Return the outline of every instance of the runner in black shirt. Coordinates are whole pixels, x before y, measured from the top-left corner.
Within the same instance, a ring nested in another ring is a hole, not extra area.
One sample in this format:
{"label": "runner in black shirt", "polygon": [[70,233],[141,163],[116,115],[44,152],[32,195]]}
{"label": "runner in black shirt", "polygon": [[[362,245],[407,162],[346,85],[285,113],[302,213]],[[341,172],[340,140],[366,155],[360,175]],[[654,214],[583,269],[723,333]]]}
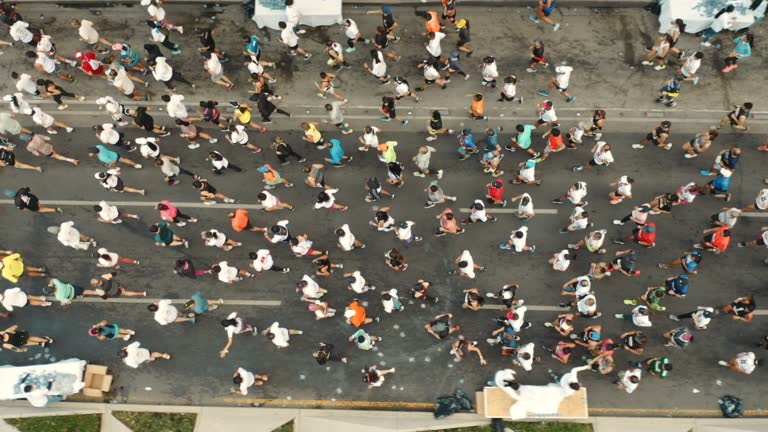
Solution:
{"label": "runner in black shirt", "polygon": [[28,210],[33,212],[46,213],[57,212],[61,213],[63,211],[59,208],[52,208],[43,206],[35,195],[31,193],[31,188],[27,186],[20,188],[13,196],[15,206],[21,210],[24,211]]}
{"label": "runner in black shirt", "polygon": [[750,102],[746,102],[739,106],[734,105],[734,109],[725,116],[721,121],[720,126],[724,126],[729,123],[733,129],[736,129],[745,131],[749,128],[745,124],[754,105]]}
{"label": "runner in black shirt", "polygon": [[390,38],[385,28],[381,26],[377,26],[377,31],[373,38],[373,43],[376,48],[380,51],[387,57],[397,62],[401,59],[394,53],[386,50]]}
{"label": "runner in black shirt", "polygon": [[367,14],[374,14],[382,16],[382,28],[384,29],[388,39],[396,41],[396,42],[400,40],[400,37],[394,36],[393,31],[400,26],[395,20],[390,8],[387,6],[383,6],[379,9],[368,11],[367,10]]}
{"label": "runner in black shirt", "polygon": [[0,161],[0,167],[5,167],[7,166],[19,169],[34,170],[42,173],[42,168],[29,165],[16,160],[16,157],[12,146],[7,144],[7,140],[3,139],[0,139]]}

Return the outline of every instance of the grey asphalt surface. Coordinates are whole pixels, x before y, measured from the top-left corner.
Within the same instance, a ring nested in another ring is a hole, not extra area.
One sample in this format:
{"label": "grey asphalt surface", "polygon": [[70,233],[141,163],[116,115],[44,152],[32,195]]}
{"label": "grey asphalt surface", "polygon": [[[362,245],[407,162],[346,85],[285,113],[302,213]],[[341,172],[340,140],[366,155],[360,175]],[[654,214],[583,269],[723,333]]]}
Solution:
{"label": "grey asphalt surface", "polygon": [[[597,105],[610,108],[604,139],[612,144],[617,163],[606,169],[575,175],[569,168],[589,159],[590,138],[577,150],[554,155],[537,170],[545,183],[539,187],[506,185],[506,195],[531,192],[536,208],[557,209],[556,215],[541,214],[529,221],[529,242],[539,247],[533,255],[512,255],[496,248],[520,223],[509,214],[500,214],[498,223],[470,226],[462,237],[431,237],[440,208],[422,209],[427,180],[410,176],[391,205],[394,218],[416,221],[415,232],[426,240],[405,248],[391,235],[368,227],[374,205],[363,202],[363,179],[374,174],[383,180],[387,173],[372,152],[357,155],[356,133],[343,138],[344,146],[356,158],[347,168],[327,168],[327,183],[339,188],[338,201],[351,206],[347,213],[311,210],[316,192],[303,185],[299,163],[277,169],[297,185],[291,189],[276,188],[275,195],[298,206],[295,213],[250,212],[255,225],[268,225],[287,217],[293,232],[306,232],[348,271],[359,269],[379,290],[396,286],[403,297],[418,277],[434,281],[441,303],[423,308],[406,300],[406,311],[384,317],[375,292],[360,296],[383,321],[369,326],[370,333],[385,337],[375,352],[362,352],[347,344],[346,338],[355,331],[339,316],[354,295],[346,291],[339,271],[321,282],[339,317],[316,323],[293,289],[295,282],[314,269],[308,260],[294,258],[285,247],[272,248],[277,263],[291,266],[290,274],[269,273],[228,287],[209,276],[193,281],[172,275],[173,259],[189,255],[199,267],[225,259],[242,268],[247,264],[247,252],[269,246],[259,233],[232,233],[224,208],[181,208],[200,221],[174,231],[192,240],[190,249],[155,249],[146,225],[160,219],[150,207],[124,208],[142,215],[142,221],[113,226],[97,223],[89,206],[64,206],[64,215],[30,215],[4,204],[1,215],[6,228],[1,248],[21,250],[28,265],[45,264],[57,277],[82,285],[99,272],[89,253],[64,248],[44,228],[69,220],[108,249],[143,261],[139,268],[124,264],[117,278],[130,289],[147,290],[149,298],[185,299],[199,289],[211,298],[225,298],[224,306],[196,323],[159,327],[142,304],[86,303],[44,310],[28,307],[16,312],[9,323],[56,339],[47,358],[37,349],[25,354],[0,352],[0,361],[18,365],[75,357],[110,366],[116,375],[116,399],[136,403],[228,404],[232,372],[240,366],[270,374],[270,384],[252,391],[254,397],[303,400],[429,401],[458,387],[471,391],[481,387],[494,371],[512,363],[483,341],[494,327],[495,311],[461,311],[461,290],[475,286],[485,293],[512,281],[521,285],[519,295],[529,305],[552,306],[560,302],[559,286],[568,279],[586,273],[593,258],[582,252],[566,274],[554,273],[546,263],[552,253],[581,238],[582,234],[559,235],[556,228],[565,225],[571,207],[548,203],[577,179],[589,182],[589,206],[596,228],[607,228],[611,237],[628,234],[630,226],[614,227],[610,220],[624,216],[635,205],[691,181],[704,182],[697,171],[709,165],[718,150],[737,143],[746,150],[731,184],[734,207],[749,204],[763,183],[763,155],[753,150],[763,139],[764,121],[758,116],[749,134],[725,131],[708,153],[697,159],[683,159],[678,145],[717,122],[730,104],[748,96],[763,96],[745,77],[766,60],[756,56],[725,80],[709,66],[702,67],[702,83],[671,112],[673,151],[630,148],[662,118],[645,112],[656,107],[651,95],[667,75],[629,70],[628,56],[617,58],[609,48],[600,64],[592,64],[595,37],[613,41],[622,38],[638,52],[643,41],[631,30],[643,25],[644,36],[653,34],[653,18],[636,11],[605,15],[605,26],[586,30],[587,14],[572,13],[580,31],[557,33],[560,57],[568,50],[570,37],[579,54],[571,59],[577,66],[573,80],[582,117]],[[583,373],[591,408],[711,409],[720,395],[733,392],[747,401],[747,408],[766,408],[766,398],[754,384],[763,381],[761,367],[751,376],[742,376],[717,366],[716,362],[748,349],[765,334],[764,316],[748,324],[719,318],[684,352],[662,347],[662,333],[678,325],[661,314],[654,317],[647,356],[670,355],[676,368],[665,381],[648,376],[630,397],[612,387],[612,378]],[[78,169],[58,161],[43,161],[44,174],[5,169],[2,188],[30,185],[43,203],[49,200],[79,200],[196,202],[198,197],[185,177],[178,186],[168,187],[151,163],[141,170],[123,167],[125,184],[147,187],[147,197],[113,194],[102,189],[91,176],[101,168],[84,150],[95,142],[89,127],[108,118],[94,115],[95,105],[73,104],[69,111],[46,110],[78,129],[54,138],[56,148],[83,160]],[[631,327],[611,317],[629,309],[621,299],[634,297],[675,272],[658,270],[656,262],[672,260],[698,240],[709,216],[723,206],[722,201],[700,196],[693,204],[653,218],[659,229],[658,247],[637,251],[641,276],[629,279],[619,275],[595,283],[601,319],[605,334],[614,338]],[[267,151],[254,155],[224,142],[189,151],[178,136],[161,142],[162,151],[180,155],[185,168],[208,177],[218,189],[252,205],[261,186],[256,168],[263,160],[278,166],[267,145],[275,130],[311,161],[319,161],[326,153],[304,145],[295,129],[299,119],[286,120],[276,115],[276,123],[256,141]],[[765,250],[734,248],[722,256],[707,255],[686,300],[667,299],[669,312],[684,313],[700,305],[717,306],[749,292],[762,299]],[[398,156],[411,172],[410,158],[424,141],[423,121],[417,118],[406,128],[379,122],[370,108],[384,91],[355,68],[340,90],[350,94],[355,129],[369,123],[382,127],[381,138],[399,141]],[[453,136],[430,143],[439,150],[432,163],[447,170],[441,184],[447,194],[460,196],[454,211],[481,197],[490,178],[479,170],[477,160],[457,161]],[[175,359],[128,370],[115,355],[124,342],[99,342],[87,336],[88,326],[104,318],[137,331],[137,340],[150,349],[171,352]],[[293,338],[290,349],[277,351],[265,337],[239,336],[227,359],[217,357],[226,337],[218,322],[234,309],[261,329],[274,321],[306,332]],[[278,69],[278,90],[290,112],[319,117],[321,101],[314,97],[309,80],[319,69],[315,61]],[[473,357],[456,364],[448,353],[450,341],[438,342],[421,329],[423,323],[441,311],[452,311],[465,336],[478,341],[490,364],[481,368]],[[443,92],[430,88],[413,116],[423,116],[431,107],[448,107],[449,116],[464,116],[463,93],[479,89],[474,79]],[[508,36],[478,34],[476,46],[497,41],[504,53],[514,52],[514,68],[523,79],[527,32],[544,32],[512,27]],[[464,248],[489,269],[472,282],[445,273]],[[318,366],[310,355],[319,340],[334,343],[351,357],[350,365]],[[197,235],[207,228],[218,228],[245,245],[228,253],[203,246]],[[529,312],[534,327],[522,332],[523,342],[554,344],[554,333],[542,326],[556,312]],[[217,148],[246,170],[214,177],[204,160],[206,148]],[[375,363],[398,369],[382,388],[368,391],[360,379],[360,368]],[[636,178],[633,200],[612,207],[608,202],[609,184],[622,174]],[[518,118],[530,119],[531,110],[499,109],[489,102],[490,125],[503,124],[505,143]],[[368,248],[344,254],[335,248],[334,228],[347,222]],[[411,267],[402,274],[385,267],[381,253],[394,246],[401,247]],[[567,368],[546,357],[530,374],[521,374],[526,383],[546,383],[546,368],[564,372]],[[759,232],[762,219],[742,218],[734,230],[735,240],[753,239]],[[82,76],[75,87],[91,99],[114,91],[99,81],[97,92],[84,91],[91,82]],[[227,300],[281,300],[280,307],[229,306]],[[32,69],[15,56],[22,50],[13,48],[0,59],[14,68]],[[487,123],[449,119],[448,127],[472,126],[477,138]],[[523,156],[518,152],[504,155],[505,180]],[[39,293],[45,282],[27,277],[18,284],[30,293]],[[72,36],[66,16],[46,25]],[[223,32],[221,44],[236,47],[239,31]],[[524,91],[527,100],[548,78],[538,76]],[[477,21],[493,25],[502,19],[479,9]],[[630,360],[645,359],[621,353],[616,356],[617,371]],[[123,24],[96,20],[106,35]],[[20,146],[17,158],[26,163],[39,163]],[[229,9],[221,18],[223,27],[239,18]],[[186,94],[189,103],[209,94],[199,89]],[[565,115],[564,128],[574,124],[576,107]],[[403,10],[405,27],[421,25]],[[419,56],[420,48],[412,50],[398,67]],[[78,43],[60,35],[57,40],[62,47]],[[185,66],[185,74],[202,76],[202,70]],[[211,92],[222,102],[232,99],[217,89]],[[272,41],[265,52],[284,52]],[[135,128],[126,127],[129,138],[140,136]],[[324,30],[315,30],[311,39],[324,38]],[[168,122],[166,114],[156,112],[158,122]],[[359,80],[364,83],[359,92],[350,89]],[[341,136],[325,128],[325,138]],[[246,88],[242,70],[235,75]],[[417,74],[405,68],[413,84]],[[195,44],[186,31],[184,44]],[[154,82],[151,87],[157,96],[162,92]],[[609,243],[609,255],[620,249]],[[182,14],[185,27],[192,19]],[[1,289],[13,286],[3,279]],[[186,51],[185,61],[196,59]]]}

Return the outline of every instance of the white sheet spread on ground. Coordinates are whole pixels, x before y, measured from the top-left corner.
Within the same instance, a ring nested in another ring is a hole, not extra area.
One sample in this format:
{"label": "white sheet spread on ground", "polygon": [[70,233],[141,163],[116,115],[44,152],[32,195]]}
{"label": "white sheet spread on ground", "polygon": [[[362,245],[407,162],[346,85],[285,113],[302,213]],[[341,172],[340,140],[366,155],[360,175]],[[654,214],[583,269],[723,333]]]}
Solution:
{"label": "white sheet spread on ground", "polygon": [[22,366],[12,366],[8,365],[0,367],[0,400],[20,399],[25,397],[23,389],[25,385],[32,384],[39,388],[47,388],[49,381],[53,380],[48,396],[65,396],[77,393],[85,386],[83,378],[86,361],[75,359],[69,359],[54,363],[38,365]]}
{"label": "white sheet spread on ground", "polygon": [[497,372],[494,377],[494,384],[504,390],[504,392],[516,401],[510,408],[509,417],[513,420],[523,419],[530,416],[550,416],[554,417],[558,415],[559,407],[565,396],[563,389],[557,384],[551,383],[547,385],[540,386],[522,385],[516,391],[506,385],[505,381],[514,381],[515,373],[512,369],[505,369]]}
{"label": "white sheet spread on ground", "polygon": [[[301,14],[299,24],[313,27],[334,25],[342,22],[342,0],[295,0],[294,3]],[[284,0],[255,0],[255,6],[253,19],[259,28],[266,27],[277,30],[279,29],[278,22],[285,21],[286,17],[284,10],[285,6]]]}
{"label": "white sheet spread on ground", "polygon": [[659,33],[665,33],[670,27],[673,20],[680,18],[686,23],[686,33],[697,33],[708,28],[714,19],[714,15],[729,4],[733,4],[735,8],[735,13],[738,18],[733,30],[738,30],[749,27],[765,15],[768,0],[764,1],[755,11],[748,9],[754,0],[661,0],[661,12],[659,18]]}

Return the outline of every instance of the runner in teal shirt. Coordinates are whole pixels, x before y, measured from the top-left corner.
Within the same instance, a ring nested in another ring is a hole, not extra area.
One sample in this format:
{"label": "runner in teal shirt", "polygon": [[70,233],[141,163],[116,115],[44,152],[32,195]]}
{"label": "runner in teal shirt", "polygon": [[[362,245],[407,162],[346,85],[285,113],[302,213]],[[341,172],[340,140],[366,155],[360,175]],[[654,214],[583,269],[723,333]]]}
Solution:
{"label": "runner in teal shirt", "polygon": [[89,154],[96,155],[98,159],[108,167],[114,167],[117,163],[120,157],[118,153],[114,151],[109,149],[100,143],[99,145],[89,148]]}

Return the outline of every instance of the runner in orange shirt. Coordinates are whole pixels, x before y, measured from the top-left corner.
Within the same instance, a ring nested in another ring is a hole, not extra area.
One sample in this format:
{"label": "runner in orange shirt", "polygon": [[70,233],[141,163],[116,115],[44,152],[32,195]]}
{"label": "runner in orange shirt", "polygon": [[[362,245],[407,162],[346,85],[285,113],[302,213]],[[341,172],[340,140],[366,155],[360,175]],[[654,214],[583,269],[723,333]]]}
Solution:
{"label": "runner in orange shirt", "polygon": [[471,96],[472,100],[471,105],[469,111],[470,117],[475,120],[486,120],[489,118],[484,115],[484,111],[485,101],[483,95],[478,93],[479,94],[468,94],[465,96]]}
{"label": "runner in orange shirt", "polygon": [[435,11],[429,11],[425,12],[417,12],[417,15],[422,17],[425,21],[425,25],[426,31],[422,34],[425,36],[431,32],[437,33],[441,31],[442,26],[438,17],[438,13]]}
{"label": "runner in orange shirt", "polygon": [[358,300],[354,300],[346,309],[344,315],[348,323],[352,324],[353,326],[358,328],[365,324],[369,324],[373,322],[379,322],[379,317],[372,318],[366,316],[366,311],[360,304]]}
{"label": "runner in orange shirt", "polygon": [[240,232],[245,230],[256,231],[266,231],[266,228],[255,227],[251,225],[248,214],[248,211],[245,209],[237,209],[233,212],[229,212],[228,216],[231,220],[231,226],[236,232]]}
{"label": "runner in orange shirt", "polygon": [[731,232],[728,226],[722,226],[724,227],[711,228],[704,231],[704,237],[700,243],[694,245],[694,248],[699,249],[704,249],[717,254],[726,252],[731,240]]}

